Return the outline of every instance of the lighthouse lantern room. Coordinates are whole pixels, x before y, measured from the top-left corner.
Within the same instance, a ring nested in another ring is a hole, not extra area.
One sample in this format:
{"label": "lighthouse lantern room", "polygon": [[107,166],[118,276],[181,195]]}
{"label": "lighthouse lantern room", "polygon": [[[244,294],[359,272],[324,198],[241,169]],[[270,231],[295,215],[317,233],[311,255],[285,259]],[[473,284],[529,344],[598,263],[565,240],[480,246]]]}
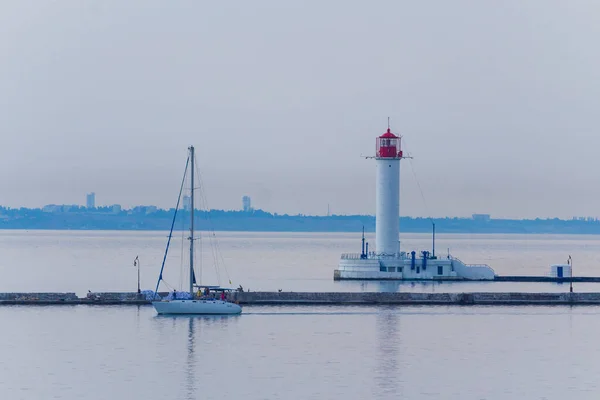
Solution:
{"label": "lighthouse lantern room", "polygon": [[380,136],[376,140],[376,158],[402,158],[402,152],[400,142],[400,137],[395,135],[391,132],[389,127],[386,133]]}

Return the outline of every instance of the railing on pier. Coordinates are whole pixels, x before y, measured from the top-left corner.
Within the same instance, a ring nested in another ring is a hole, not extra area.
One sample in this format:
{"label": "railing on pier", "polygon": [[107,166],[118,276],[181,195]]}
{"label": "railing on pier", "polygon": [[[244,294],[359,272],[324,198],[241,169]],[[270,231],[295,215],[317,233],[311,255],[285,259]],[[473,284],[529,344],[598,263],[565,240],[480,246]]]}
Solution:
{"label": "railing on pier", "polygon": [[[397,254],[380,254],[372,252],[368,252],[370,253],[365,254],[367,260],[368,259],[406,259],[407,257],[405,251]],[[360,253],[344,253],[341,255],[341,259],[346,260],[355,260],[364,258]]]}
{"label": "railing on pier", "polygon": [[[409,254],[403,252],[396,254],[380,254],[372,252],[366,253],[366,259],[410,259]],[[446,256],[443,258],[440,257],[435,259],[444,259],[455,260],[463,264],[467,267],[490,267],[486,264],[467,264],[458,258],[453,256]],[[340,258],[343,260],[357,260],[363,258],[360,253],[343,253]],[[417,259],[422,260],[422,254],[418,254]],[[430,256],[429,259],[433,259]]]}
{"label": "railing on pier", "polygon": [[463,261],[456,257],[450,256],[451,261],[452,260],[455,260],[463,264],[467,267],[485,267],[490,268],[489,265],[485,264],[467,264],[463,262]]}
{"label": "railing on pier", "polygon": [[361,254],[359,253],[344,253],[341,255],[341,259],[346,260],[352,260],[361,259]]}

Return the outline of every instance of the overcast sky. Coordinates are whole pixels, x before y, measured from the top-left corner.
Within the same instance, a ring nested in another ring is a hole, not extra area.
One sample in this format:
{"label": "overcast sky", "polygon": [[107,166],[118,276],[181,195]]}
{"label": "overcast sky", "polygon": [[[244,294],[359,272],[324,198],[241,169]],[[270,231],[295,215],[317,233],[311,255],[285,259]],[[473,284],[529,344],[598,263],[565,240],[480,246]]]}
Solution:
{"label": "overcast sky", "polygon": [[[415,159],[401,162],[401,215],[465,216],[474,213],[490,213],[494,217],[600,216],[600,23],[600,3],[594,0],[414,1],[157,1],[151,0],[55,1],[0,1],[0,205],[36,207],[51,203],[85,203],[85,192],[96,191],[97,204],[174,206],[189,144],[195,144],[209,204],[212,208],[239,209],[242,195],[251,195],[254,207],[281,213],[325,214],[329,203],[333,213],[375,213],[375,162],[360,157],[374,153],[375,137],[383,133],[391,116],[392,130],[404,136],[405,148]],[[423,202],[413,170],[424,193]]]}

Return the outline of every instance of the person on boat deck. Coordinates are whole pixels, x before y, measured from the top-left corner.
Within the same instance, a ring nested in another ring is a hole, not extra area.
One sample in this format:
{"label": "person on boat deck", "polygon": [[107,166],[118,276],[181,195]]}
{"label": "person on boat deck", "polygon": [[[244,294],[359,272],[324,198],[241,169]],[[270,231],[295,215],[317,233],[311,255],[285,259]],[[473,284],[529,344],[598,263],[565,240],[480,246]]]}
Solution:
{"label": "person on boat deck", "polygon": [[224,301],[225,301],[225,292],[221,292],[221,300]]}
{"label": "person on boat deck", "polygon": [[176,299],[176,291],[177,290],[173,289],[173,299]]}

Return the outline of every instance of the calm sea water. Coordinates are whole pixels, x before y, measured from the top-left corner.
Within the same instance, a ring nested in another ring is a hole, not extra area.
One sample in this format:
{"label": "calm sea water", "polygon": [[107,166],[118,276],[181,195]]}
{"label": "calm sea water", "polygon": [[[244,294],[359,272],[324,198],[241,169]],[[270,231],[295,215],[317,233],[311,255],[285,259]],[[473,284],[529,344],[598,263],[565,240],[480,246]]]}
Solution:
{"label": "calm sea water", "polygon": [[[600,307],[250,307],[245,307],[243,315],[231,317],[158,317],[151,306],[66,306],[44,307],[2,306],[1,313],[0,399],[353,399],[378,398],[485,399],[598,399]],[[154,287],[166,241],[164,232],[76,232],[4,231],[0,233],[0,291],[66,291],[135,290],[137,273],[132,261],[137,254],[142,262],[142,288]],[[252,290],[389,290],[456,291],[504,290],[567,291],[566,285],[548,284],[370,284],[332,282],[332,274],[340,253],[360,249],[360,236],[345,234],[288,234],[218,233],[221,252],[221,283],[241,284]],[[600,237],[586,236],[447,235],[438,239],[438,249],[450,247],[453,254],[470,263],[489,263],[500,274],[547,274],[551,263],[564,262],[570,253],[575,263],[575,274],[598,275]],[[179,278],[184,252],[179,235],[168,258],[166,278],[172,286],[185,285]],[[212,262],[210,246],[202,246],[203,281],[208,284],[219,280]],[[424,235],[406,235],[402,246],[426,249],[430,239]],[[575,284],[575,290],[598,290],[594,284]]]}
{"label": "calm sea water", "polygon": [[[332,278],[341,252],[360,252],[360,234],[336,233],[246,233],[218,232],[215,237],[203,233],[197,243],[196,271],[203,283],[236,287],[241,284],[244,288],[252,290],[317,291],[477,291],[568,291],[568,285],[531,283],[452,283],[334,282]],[[0,231],[0,292],[15,291],[70,291],[82,296],[88,291],[135,291],[137,287],[137,271],[132,263],[137,255],[141,263],[141,289],[154,289],[165,251],[168,232],[49,231]],[[487,263],[500,275],[550,275],[550,264],[565,263],[569,255],[573,257],[574,275],[600,276],[600,236],[580,235],[439,235],[436,242],[437,254],[443,256],[450,249],[452,254],[467,263]],[[176,233],[171,243],[164,274],[167,284],[179,290],[187,287],[185,267],[189,258],[188,241],[182,239],[182,233]],[[431,239],[428,235],[403,234],[402,245],[404,250],[431,250]],[[577,291],[599,291],[599,284],[576,284]],[[366,238],[374,244],[373,237]]]}

